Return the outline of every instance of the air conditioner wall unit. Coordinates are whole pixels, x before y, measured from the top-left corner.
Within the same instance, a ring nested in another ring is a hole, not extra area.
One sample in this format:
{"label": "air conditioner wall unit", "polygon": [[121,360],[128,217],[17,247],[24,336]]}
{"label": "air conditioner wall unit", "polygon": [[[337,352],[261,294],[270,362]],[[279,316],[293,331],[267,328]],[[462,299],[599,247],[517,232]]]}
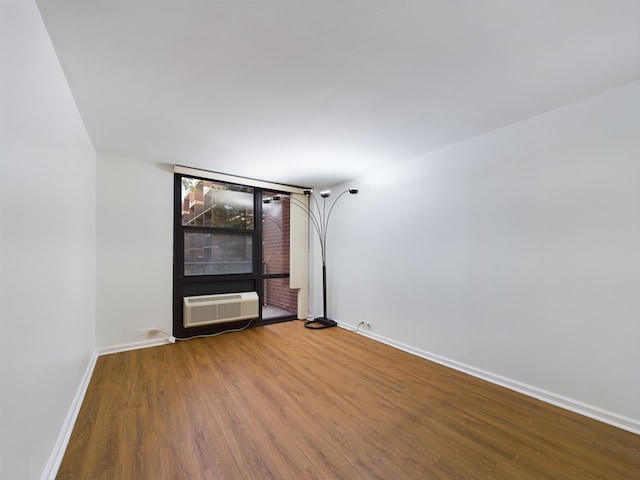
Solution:
{"label": "air conditioner wall unit", "polygon": [[259,317],[259,301],[257,292],[240,292],[237,293],[183,297],[183,325],[186,328],[251,319]]}

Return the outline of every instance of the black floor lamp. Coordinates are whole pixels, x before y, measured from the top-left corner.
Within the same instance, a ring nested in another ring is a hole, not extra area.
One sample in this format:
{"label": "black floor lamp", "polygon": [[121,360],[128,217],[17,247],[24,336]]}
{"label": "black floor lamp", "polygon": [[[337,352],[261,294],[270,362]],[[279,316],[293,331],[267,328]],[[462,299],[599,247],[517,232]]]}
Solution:
{"label": "black floor lamp", "polygon": [[[337,326],[337,322],[328,318],[327,311],[327,291],[326,270],[327,248],[326,248],[328,224],[333,209],[340,198],[347,193],[352,194],[356,194],[360,191],[355,188],[349,188],[336,197],[334,201],[327,207],[327,200],[330,196],[330,190],[321,191],[320,196],[322,199],[322,206],[311,190],[307,189],[303,192],[309,199],[309,206],[292,197],[290,202],[305,211],[314,228],[318,235],[321,248],[322,263],[323,307],[323,316],[315,318],[306,322],[304,327],[312,329],[320,329],[333,327]],[[273,197],[264,199],[263,203],[269,203],[272,201],[278,201],[282,198],[278,195],[274,195]]]}

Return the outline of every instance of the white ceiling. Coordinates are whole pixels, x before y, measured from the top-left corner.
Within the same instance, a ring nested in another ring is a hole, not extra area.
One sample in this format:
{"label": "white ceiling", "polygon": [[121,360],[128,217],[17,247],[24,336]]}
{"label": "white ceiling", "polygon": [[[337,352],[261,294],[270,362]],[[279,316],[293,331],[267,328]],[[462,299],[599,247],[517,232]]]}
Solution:
{"label": "white ceiling", "polygon": [[97,153],[130,156],[152,161],[172,163],[284,183],[314,186],[327,185],[359,176],[381,164],[406,160],[640,78],[640,0],[88,0],[38,0],[37,3]]}

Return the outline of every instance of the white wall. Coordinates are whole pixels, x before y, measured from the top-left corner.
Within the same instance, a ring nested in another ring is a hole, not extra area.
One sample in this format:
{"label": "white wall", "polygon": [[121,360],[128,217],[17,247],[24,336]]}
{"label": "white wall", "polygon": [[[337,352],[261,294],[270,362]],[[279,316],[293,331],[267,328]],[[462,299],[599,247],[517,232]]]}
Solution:
{"label": "white wall", "polygon": [[96,319],[96,343],[99,351],[109,351],[136,347],[139,342],[164,341],[165,335],[142,337],[137,335],[138,329],[156,327],[172,334],[173,216],[173,171],[171,166],[146,162],[135,159],[99,155],[97,165],[97,278]]}
{"label": "white wall", "polygon": [[361,321],[373,322],[372,335],[428,356],[440,356],[442,360],[555,402],[640,432],[640,209],[640,82],[634,82],[423,157],[355,181],[362,193],[342,202],[333,214],[329,244],[329,298],[331,318],[353,325]]}
{"label": "white wall", "polygon": [[95,258],[95,154],[34,1],[4,0],[0,5],[0,78],[0,112],[1,118],[0,155],[0,310],[2,330],[0,343],[0,479],[37,479],[46,469],[94,352]]}

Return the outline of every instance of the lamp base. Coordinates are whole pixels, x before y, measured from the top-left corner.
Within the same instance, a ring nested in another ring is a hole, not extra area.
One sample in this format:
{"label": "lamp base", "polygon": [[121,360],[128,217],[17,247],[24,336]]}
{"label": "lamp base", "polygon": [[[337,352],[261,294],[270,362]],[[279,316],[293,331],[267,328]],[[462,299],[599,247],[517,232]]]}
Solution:
{"label": "lamp base", "polygon": [[334,327],[338,326],[337,322],[333,320],[323,317],[317,317],[312,320],[305,322],[305,328],[314,329],[322,329],[327,328]]}

